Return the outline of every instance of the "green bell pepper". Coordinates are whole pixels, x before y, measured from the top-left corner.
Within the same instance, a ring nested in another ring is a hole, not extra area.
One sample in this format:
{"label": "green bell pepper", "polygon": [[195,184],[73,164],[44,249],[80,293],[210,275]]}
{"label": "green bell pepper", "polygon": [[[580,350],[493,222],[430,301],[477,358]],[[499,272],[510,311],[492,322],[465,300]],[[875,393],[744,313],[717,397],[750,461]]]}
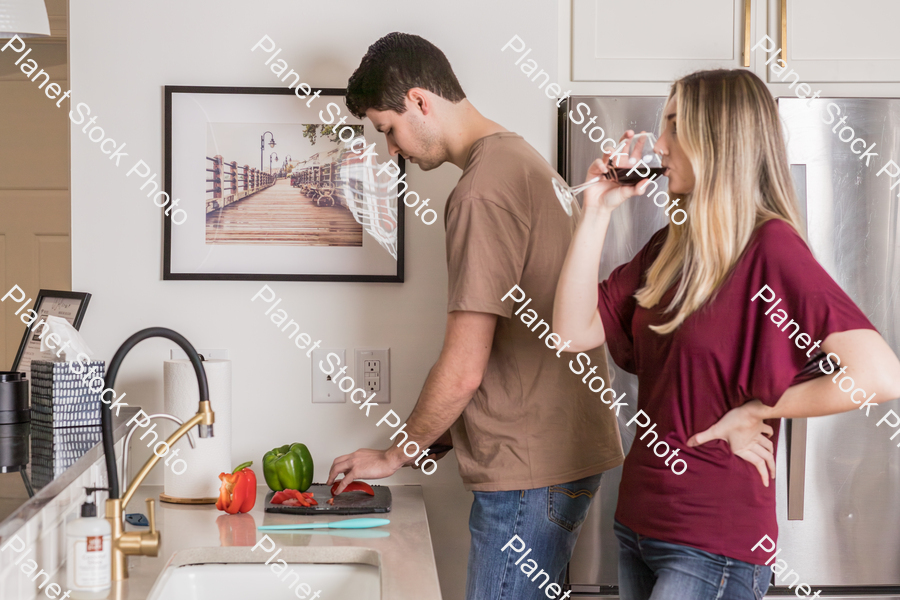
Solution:
{"label": "green bell pepper", "polygon": [[294,443],[276,448],[266,453],[263,458],[263,473],[267,484],[273,491],[281,491],[285,489],[293,489],[303,492],[309,488],[313,480],[314,466],[313,460],[307,446],[301,443]]}

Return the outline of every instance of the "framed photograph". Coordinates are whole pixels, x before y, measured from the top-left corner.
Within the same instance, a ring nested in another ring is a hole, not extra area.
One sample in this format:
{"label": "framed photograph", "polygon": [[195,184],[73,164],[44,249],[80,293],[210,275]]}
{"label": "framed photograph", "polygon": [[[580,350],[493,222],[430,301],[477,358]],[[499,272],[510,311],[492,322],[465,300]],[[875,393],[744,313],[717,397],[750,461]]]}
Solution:
{"label": "framed photograph", "polygon": [[27,377],[30,381],[30,369],[32,360],[41,360],[52,361],[57,360],[52,350],[40,352],[40,336],[46,328],[42,327],[40,332],[35,332],[35,325],[48,316],[54,316],[66,319],[75,329],[79,329],[92,294],[88,293],[40,289],[32,309],[28,309],[20,315],[21,321],[27,325],[11,370],[25,372]]}
{"label": "framed photograph", "polygon": [[163,191],[188,214],[179,223],[164,214],[163,279],[403,282],[404,257],[404,211],[398,209],[398,193],[408,189],[405,181],[393,186],[383,184],[386,174],[403,177],[403,157],[394,159],[398,168],[374,175],[391,158],[384,137],[368,121],[352,117],[343,100],[347,90],[314,88],[308,96],[289,88],[249,88],[165,86],[165,175]]}

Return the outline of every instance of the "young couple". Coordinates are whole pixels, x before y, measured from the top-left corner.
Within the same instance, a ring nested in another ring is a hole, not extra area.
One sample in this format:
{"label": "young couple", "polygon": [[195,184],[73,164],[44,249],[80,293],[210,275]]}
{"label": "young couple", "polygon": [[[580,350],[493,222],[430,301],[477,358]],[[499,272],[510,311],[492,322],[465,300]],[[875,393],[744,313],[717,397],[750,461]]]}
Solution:
{"label": "young couple", "polygon": [[[830,378],[799,376],[809,358],[750,298],[767,284],[783,301],[783,306],[826,351],[837,353],[857,384],[883,401],[900,397],[900,362],[869,321],[815,260],[802,235],[776,104],[764,84],[748,70],[697,72],[674,83],[667,101],[656,151],[662,156],[671,195],[681,197],[688,221],[660,229],[637,254],[598,285],[599,263],[612,211],[644,188],[603,180],[586,190],[578,226],[561,208],[552,189],[553,168],[524,139],[481,115],[468,101],[442,51],[418,36],[392,33],[373,44],[348,83],[347,105],[354,114],[367,117],[386,138],[390,149],[427,171],[449,161],[464,170],[444,209],[449,285],[447,328],[442,352],[427,378],[406,430],[421,447],[452,439],[463,482],[475,494],[469,524],[472,537],[467,580],[467,600],[522,600],[546,596],[514,563],[520,556],[500,548],[516,535],[533,550],[529,556],[559,584],[603,472],[624,462],[615,415],[567,367],[573,352],[586,352],[603,380],[609,382],[604,345],[616,363],[639,378],[638,406],[657,426],[660,439],[677,449],[690,468],[677,476],[646,446],[636,441],[625,461],[614,528],[620,541],[619,582],[621,599],[760,599],[765,594],[772,572],[750,548],[765,535],[776,537],[774,459],[779,419],[836,414],[856,407]],[[361,449],[335,460],[327,481],[385,478],[412,461],[397,446],[385,450]],[[515,284],[526,292],[532,308],[570,345],[559,357],[515,316],[512,299],[500,300]],[[586,180],[607,172],[605,155],[589,167]]]}

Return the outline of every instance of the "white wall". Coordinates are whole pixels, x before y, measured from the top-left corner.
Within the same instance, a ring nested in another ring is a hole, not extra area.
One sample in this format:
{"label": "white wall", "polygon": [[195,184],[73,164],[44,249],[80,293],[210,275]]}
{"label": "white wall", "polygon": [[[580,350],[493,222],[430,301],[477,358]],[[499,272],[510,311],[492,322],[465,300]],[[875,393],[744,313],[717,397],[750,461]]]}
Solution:
{"label": "white wall", "polygon": [[[138,189],[137,179],[124,174],[138,158],[163,173],[163,85],[276,86],[280,83],[250,47],[266,33],[285,49],[281,55],[314,86],[343,87],[370,44],[389,31],[414,32],[432,41],[446,53],[471,101],[490,118],[523,135],[551,161],[555,161],[555,106],[499,50],[516,33],[526,40],[538,65],[554,73],[557,65],[557,7],[555,2],[416,1],[344,2],[280,0],[267,2],[161,0],[139,3],[104,0],[79,0],[70,7],[70,59],[73,100],[86,102],[111,137],[127,144],[128,157],[117,169],[77,127],[71,127],[72,183],[73,289],[94,294],[81,331],[98,356],[109,360],[121,341],[147,326],[166,326],[184,334],[196,347],[229,348],[234,369],[233,462],[257,460],[271,447],[296,440],[309,445],[316,460],[318,479],[323,481],[333,458],[361,447],[386,447],[387,434],[351,404],[313,405],[310,401],[310,360],[288,342],[249,300],[262,283],[230,281],[161,281],[162,231],[160,212]],[[348,348],[389,346],[392,352],[392,409],[407,416],[442,344],[446,304],[444,233],[441,221],[427,227],[411,213],[407,219],[405,284],[274,282],[273,286],[290,316],[309,324],[305,329],[327,346]],[[423,484],[444,598],[463,599],[468,542],[467,519],[472,496],[464,491],[451,454],[430,478],[406,469],[388,482]],[[127,358],[115,387],[134,404],[162,410],[162,365],[171,343],[153,340],[142,343]],[[448,165],[428,174],[409,166],[409,184],[441,209],[461,171]]]}

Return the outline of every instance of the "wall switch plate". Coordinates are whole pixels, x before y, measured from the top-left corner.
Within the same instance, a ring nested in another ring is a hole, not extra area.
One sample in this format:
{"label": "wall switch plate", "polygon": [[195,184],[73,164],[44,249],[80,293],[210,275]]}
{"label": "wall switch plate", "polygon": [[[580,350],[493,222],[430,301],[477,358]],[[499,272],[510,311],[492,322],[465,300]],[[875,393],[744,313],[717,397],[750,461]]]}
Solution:
{"label": "wall switch plate", "polygon": [[[203,359],[229,359],[229,351],[226,349],[218,349],[196,348],[197,352],[205,358]],[[179,347],[170,349],[170,360],[187,359],[187,354]]]}
{"label": "wall switch plate", "polygon": [[[317,349],[312,351],[312,403],[346,403],[346,393],[340,390],[334,379],[342,380],[345,375],[349,375],[345,369],[344,374],[338,376],[337,372],[346,364],[346,349]],[[326,358],[329,353],[334,353],[340,357],[339,363],[332,358],[330,360]],[[332,370],[332,374],[327,374],[319,367],[320,361],[326,370]]]}
{"label": "wall switch plate", "polygon": [[372,404],[385,404],[390,403],[390,348],[384,349],[355,349],[355,379],[368,393],[377,392]]}

